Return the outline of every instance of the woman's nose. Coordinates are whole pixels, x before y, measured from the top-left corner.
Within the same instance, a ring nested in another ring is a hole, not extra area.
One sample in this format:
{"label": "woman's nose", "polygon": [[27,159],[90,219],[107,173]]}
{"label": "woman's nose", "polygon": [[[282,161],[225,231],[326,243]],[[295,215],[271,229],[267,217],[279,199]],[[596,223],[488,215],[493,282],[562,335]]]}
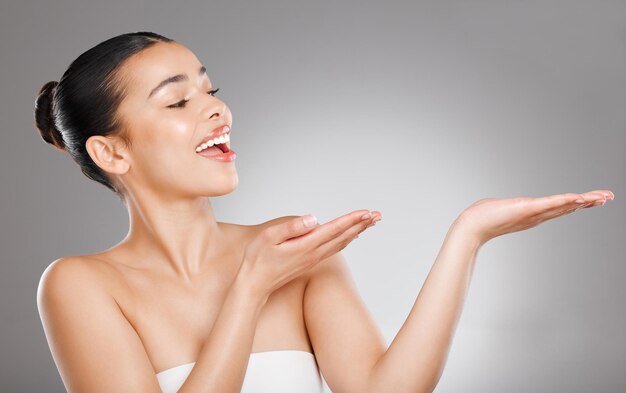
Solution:
{"label": "woman's nose", "polygon": [[213,118],[219,119],[219,118],[224,116],[225,109],[225,105],[223,102],[219,101],[220,102],[214,102],[208,103],[205,109],[205,115],[210,119],[215,119]]}

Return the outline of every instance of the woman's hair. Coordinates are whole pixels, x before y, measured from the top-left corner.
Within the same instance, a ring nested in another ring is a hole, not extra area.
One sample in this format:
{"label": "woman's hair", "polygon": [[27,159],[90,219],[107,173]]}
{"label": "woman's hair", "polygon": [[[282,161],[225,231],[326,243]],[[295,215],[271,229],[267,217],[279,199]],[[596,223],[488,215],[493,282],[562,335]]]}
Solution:
{"label": "woman's hair", "polygon": [[86,142],[89,137],[96,135],[106,136],[113,135],[119,136],[128,146],[131,142],[121,120],[117,115],[117,109],[125,96],[128,83],[119,72],[124,61],[133,55],[159,42],[171,42],[175,40],[150,32],[136,32],[118,35],[100,43],[83,53],[72,62],[59,81],[52,81],[45,83],[38,93],[34,111],[35,126],[39,131],[44,141],[69,154],[87,177],[104,185],[113,191],[123,200],[122,192],[103,170],[94,163],[86,149]]}

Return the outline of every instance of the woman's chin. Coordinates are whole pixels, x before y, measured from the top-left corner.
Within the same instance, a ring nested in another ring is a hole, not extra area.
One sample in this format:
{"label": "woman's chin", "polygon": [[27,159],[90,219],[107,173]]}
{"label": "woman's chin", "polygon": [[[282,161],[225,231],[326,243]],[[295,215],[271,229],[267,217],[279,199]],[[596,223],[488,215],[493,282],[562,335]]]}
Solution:
{"label": "woman's chin", "polygon": [[209,196],[219,196],[226,195],[234,191],[238,187],[239,180],[237,172],[234,172],[231,176],[225,177],[217,184],[217,182],[212,184],[209,190],[206,191]]}

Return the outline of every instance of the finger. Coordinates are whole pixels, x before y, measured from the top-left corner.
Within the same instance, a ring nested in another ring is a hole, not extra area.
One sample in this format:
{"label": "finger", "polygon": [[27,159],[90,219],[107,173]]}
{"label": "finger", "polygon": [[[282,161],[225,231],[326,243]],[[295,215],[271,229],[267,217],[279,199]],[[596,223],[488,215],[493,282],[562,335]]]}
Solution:
{"label": "finger", "polygon": [[613,199],[614,195],[610,191],[604,190],[593,190],[595,191],[591,191],[581,194],[581,197],[585,200],[584,203],[586,203],[590,201],[595,201],[601,199]]}
{"label": "finger", "polygon": [[581,198],[580,194],[570,193],[566,193],[564,194],[558,194],[535,198],[525,198],[521,199],[528,205],[523,208],[529,211],[531,216],[544,215],[570,209],[580,204],[575,201]]}
{"label": "finger", "polygon": [[551,212],[546,215],[546,219],[549,219],[564,215],[570,214],[575,212],[581,209],[586,208],[590,206],[596,202],[587,202],[589,203],[580,204],[570,208],[563,211],[553,212]]}
{"label": "finger", "polygon": [[583,204],[596,201],[600,199],[604,199],[604,194],[596,191],[592,191],[584,194],[567,193],[563,194],[557,194],[539,198],[528,198],[531,205],[531,215],[540,215],[557,216],[576,208]]}
{"label": "finger", "polygon": [[375,216],[370,212],[366,210],[358,210],[335,219],[317,228],[309,237],[316,247],[332,240],[344,234],[345,233],[354,231],[354,227],[363,228],[374,220]]}
{"label": "finger", "polygon": [[[367,225],[365,229],[375,225],[376,223],[377,222],[382,220],[382,216],[381,212],[377,211],[373,211],[372,214],[373,214],[373,218],[370,224]],[[361,233],[363,231],[362,229]]]}
{"label": "finger", "polygon": [[585,203],[578,203],[573,206],[569,206],[563,209],[557,209],[550,211],[545,212],[541,215],[543,220],[547,220],[555,218],[564,215],[570,214],[579,210],[585,208],[604,205],[607,199],[602,198],[598,198],[596,197]]}
{"label": "finger", "polygon": [[300,236],[313,230],[317,224],[317,220],[315,216],[311,214],[297,217],[282,223],[270,226],[263,231],[263,235],[273,244],[278,244],[282,243],[288,239]]}
{"label": "finger", "polygon": [[369,224],[373,219],[372,215],[368,218],[363,219],[362,216],[370,212],[367,210],[357,210],[337,218],[324,224],[316,226],[315,228],[304,236],[284,242],[281,246],[306,250],[312,250],[325,243],[335,238],[351,228],[362,223]]}
{"label": "finger", "polygon": [[382,214],[378,211],[372,211],[373,216],[374,216],[369,224],[366,225],[363,229],[359,230],[359,231],[355,237],[355,239],[358,238],[361,233],[367,229],[377,224],[375,223],[381,220],[382,220]]}
{"label": "finger", "polygon": [[353,240],[357,238],[359,234],[369,227],[375,225],[375,223],[369,224],[366,222],[362,222],[350,228],[340,235],[321,245],[315,250],[317,260],[322,260],[346,248]]}
{"label": "finger", "polygon": [[613,200],[614,198],[614,194],[612,191],[608,190],[594,190],[593,193],[604,195],[607,200]]}

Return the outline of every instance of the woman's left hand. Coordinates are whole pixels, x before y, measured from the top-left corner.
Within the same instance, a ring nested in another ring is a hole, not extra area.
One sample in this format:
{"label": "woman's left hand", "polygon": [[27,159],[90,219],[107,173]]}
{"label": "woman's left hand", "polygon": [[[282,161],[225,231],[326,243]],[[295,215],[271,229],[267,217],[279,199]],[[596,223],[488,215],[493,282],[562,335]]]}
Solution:
{"label": "woman's left hand", "polygon": [[[605,205],[606,200],[614,200],[614,194],[608,190],[595,190],[583,194],[569,193],[552,195],[538,198],[526,197],[520,197],[504,199],[492,198],[485,198],[477,201],[463,211],[457,220],[470,229],[480,245],[498,236],[531,228],[545,221],[568,214],[582,208]],[[575,202],[580,199],[583,202]]]}

